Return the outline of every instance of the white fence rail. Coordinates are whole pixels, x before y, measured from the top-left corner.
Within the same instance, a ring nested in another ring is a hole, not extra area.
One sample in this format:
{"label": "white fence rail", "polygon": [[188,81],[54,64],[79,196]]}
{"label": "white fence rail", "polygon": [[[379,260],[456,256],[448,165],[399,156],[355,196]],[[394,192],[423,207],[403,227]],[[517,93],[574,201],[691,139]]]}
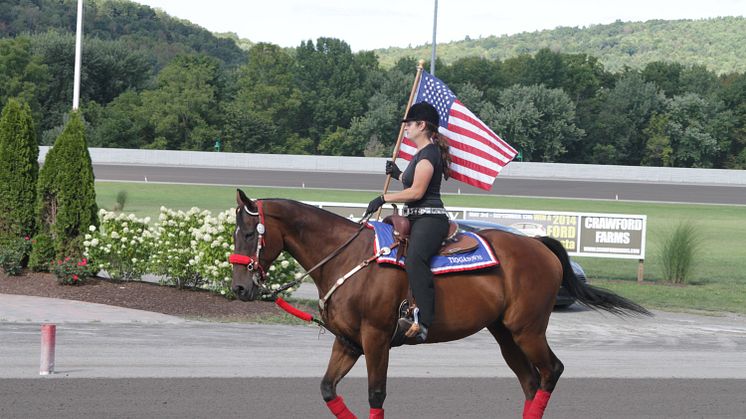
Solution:
{"label": "white fence rail", "polygon": [[[238,153],[98,148],[89,148],[93,164],[205,167],[243,169],[286,170],[358,173],[381,173],[386,158],[318,156]],[[623,166],[524,162],[516,161],[509,164],[501,173],[501,177],[608,181],[615,182],[667,183],[678,184],[700,184],[746,186],[746,170],[702,169]],[[39,159],[42,163],[50,147],[41,146]]]}

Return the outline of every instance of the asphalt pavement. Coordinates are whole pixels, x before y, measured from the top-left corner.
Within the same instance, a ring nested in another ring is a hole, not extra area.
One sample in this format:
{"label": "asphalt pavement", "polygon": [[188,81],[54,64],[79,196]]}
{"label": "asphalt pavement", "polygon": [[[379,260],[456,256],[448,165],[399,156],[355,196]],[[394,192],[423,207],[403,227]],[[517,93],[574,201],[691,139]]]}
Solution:
{"label": "asphalt pavement", "polygon": [[[183,377],[198,376],[221,377],[316,377],[325,369],[333,337],[317,327],[305,326],[199,322],[148,312],[74,301],[0,294],[0,378],[28,378],[37,375],[39,359],[40,323],[57,323],[57,365],[60,376],[83,378],[102,377]],[[746,379],[746,318],[738,315],[705,316],[693,314],[658,312],[651,318],[622,318],[573,305],[568,309],[554,311],[549,322],[548,339],[555,353],[566,365],[565,377],[640,378],[723,378]],[[483,331],[466,339],[442,344],[397,348],[392,353],[390,374],[402,377],[513,377],[512,373],[501,359],[497,346],[490,334]],[[365,377],[364,363],[360,362],[351,372],[352,376]],[[300,295],[313,298],[316,289],[306,285]]]}

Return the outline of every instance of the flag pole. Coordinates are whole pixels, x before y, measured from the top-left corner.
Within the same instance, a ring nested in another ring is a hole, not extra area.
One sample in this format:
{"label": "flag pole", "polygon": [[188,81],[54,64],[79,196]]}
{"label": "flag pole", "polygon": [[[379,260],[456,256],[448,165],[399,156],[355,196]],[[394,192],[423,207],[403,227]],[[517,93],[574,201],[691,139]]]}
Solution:
{"label": "flag pole", "polygon": [[[415,98],[424,67],[425,60],[420,59],[418,63],[416,76],[410,94],[405,110],[404,118],[405,117]],[[397,158],[403,138],[404,130],[404,123],[401,123],[397,141],[394,148],[392,159],[395,163]],[[383,190],[383,194],[387,193],[389,187],[391,182],[392,176],[389,174],[386,179]],[[380,207],[376,215],[376,220],[380,219],[381,209]]]}
{"label": "flag pole", "polygon": [[74,80],[73,93],[73,101],[72,108],[74,111],[78,109],[79,105],[80,88],[81,68],[82,43],[83,7],[83,0],[78,0],[77,5],[76,35],[75,48]]}

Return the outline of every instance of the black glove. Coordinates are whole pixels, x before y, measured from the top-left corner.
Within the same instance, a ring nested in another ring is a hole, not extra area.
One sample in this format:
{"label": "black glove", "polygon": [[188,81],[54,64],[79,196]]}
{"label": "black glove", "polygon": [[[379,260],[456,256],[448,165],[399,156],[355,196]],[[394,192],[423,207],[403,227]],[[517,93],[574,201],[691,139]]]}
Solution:
{"label": "black glove", "polygon": [[367,216],[369,214],[371,214],[378,210],[385,202],[383,195],[379,195],[379,196],[372,200],[370,202],[363,217],[363,218]]}
{"label": "black glove", "polygon": [[393,161],[390,160],[386,162],[386,167],[385,174],[390,175],[395,179],[399,180],[402,173],[402,172],[398,167]]}

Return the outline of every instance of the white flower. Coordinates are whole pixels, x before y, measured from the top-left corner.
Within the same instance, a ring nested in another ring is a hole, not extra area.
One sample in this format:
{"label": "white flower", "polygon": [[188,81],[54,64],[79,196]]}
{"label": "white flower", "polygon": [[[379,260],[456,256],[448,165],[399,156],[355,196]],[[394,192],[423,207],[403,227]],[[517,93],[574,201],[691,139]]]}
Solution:
{"label": "white flower", "polygon": [[275,265],[271,265],[273,266],[270,266],[269,270],[271,271],[275,271],[276,269]]}
{"label": "white flower", "polygon": [[95,232],[96,230],[96,226],[94,225],[90,225],[89,227],[89,231],[91,232]]}
{"label": "white flower", "polygon": [[123,233],[129,233],[129,228],[125,226],[123,229]]}
{"label": "white flower", "polygon": [[138,261],[138,259],[137,258],[133,258],[131,259],[132,263],[137,263]]}
{"label": "white flower", "polygon": [[300,279],[303,275],[302,273],[298,272],[297,271],[294,275],[295,280],[296,279]]}
{"label": "white flower", "polygon": [[90,241],[84,241],[83,244],[86,248],[91,246],[89,245],[91,244]]}
{"label": "white flower", "polygon": [[89,234],[85,234],[84,238],[85,240],[89,240],[93,237]]}
{"label": "white flower", "polygon": [[116,239],[120,238],[119,234],[115,231],[112,231],[111,233],[111,237],[112,239]]}
{"label": "white flower", "polygon": [[145,224],[149,224],[151,220],[151,218],[149,217],[145,217],[145,219],[143,220]]}
{"label": "white flower", "polygon": [[129,214],[128,219],[134,221],[136,218],[135,214],[131,214],[133,213]]}
{"label": "white flower", "polygon": [[288,267],[290,263],[288,262],[290,261],[284,260],[280,264],[283,269]]}
{"label": "white flower", "polygon": [[122,243],[127,243],[128,239],[126,237],[122,237],[121,240]]}
{"label": "white flower", "polygon": [[90,242],[91,246],[95,247],[98,246],[99,242],[100,241],[96,238],[93,238]]}

